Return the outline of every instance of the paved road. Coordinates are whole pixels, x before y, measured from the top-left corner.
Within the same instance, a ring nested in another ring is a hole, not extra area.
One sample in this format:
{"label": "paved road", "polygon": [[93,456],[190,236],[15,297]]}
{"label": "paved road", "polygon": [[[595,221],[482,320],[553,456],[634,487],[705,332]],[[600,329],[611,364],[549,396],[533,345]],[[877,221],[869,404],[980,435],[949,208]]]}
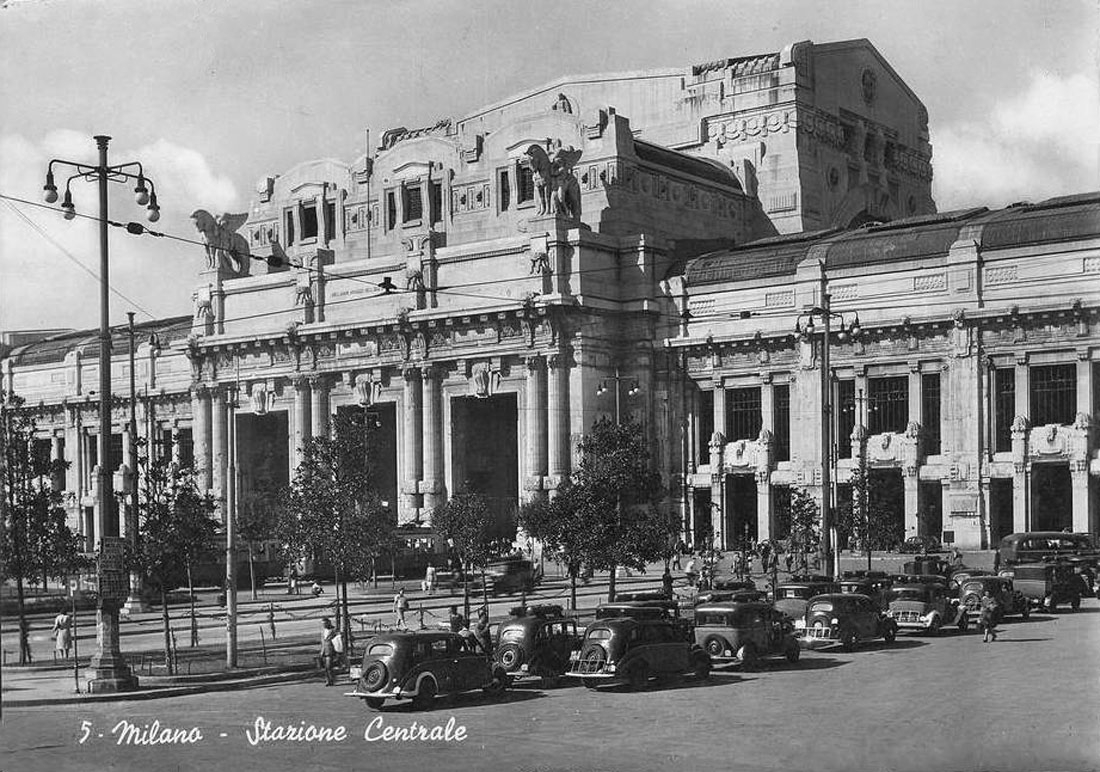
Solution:
{"label": "paved road", "polygon": [[[1090,599],[1078,614],[1044,615],[1005,625],[1000,641],[986,645],[976,633],[929,638],[903,636],[894,646],[874,645],[852,653],[824,652],[808,654],[796,665],[777,664],[758,674],[717,673],[707,682],[633,693],[617,690],[592,692],[572,686],[549,690],[520,686],[496,701],[478,694],[442,700],[432,712],[416,713],[401,705],[376,714],[318,682],[134,703],[3,710],[0,764],[4,770],[204,770],[423,769],[574,770],[898,770],[1079,770],[1100,768],[1100,664],[1096,646],[1100,633],[1100,603]],[[204,738],[192,745],[118,747],[110,730],[123,720],[142,726],[154,721],[173,728],[199,728]],[[343,726],[349,736],[341,742],[314,743],[281,741],[252,745],[246,737],[260,716],[282,725]],[[364,732],[372,720],[403,729],[417,723],[445,726],[451,718],[468,733],[463,742],[366,742]],[[91,736],[81,745],[81,722],[90,721]]]}

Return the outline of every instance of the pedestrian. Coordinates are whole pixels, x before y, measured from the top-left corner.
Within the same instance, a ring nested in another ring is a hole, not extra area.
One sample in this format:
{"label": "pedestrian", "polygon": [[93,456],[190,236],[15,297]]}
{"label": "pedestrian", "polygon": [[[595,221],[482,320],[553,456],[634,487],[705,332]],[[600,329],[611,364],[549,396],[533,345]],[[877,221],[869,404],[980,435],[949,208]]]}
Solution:
{"label": "pedestrian", "polygon": [[958,547],[954,547],[952,551],[952,565],[955,567],[961,567],[963,564],[963,557],[961,552]]}
{"label": "pedestrian", "polygon": [[789,551],[785,553],[784,558],[785,570],[787,573],[791,573],[792,566],[794,558],[793,552]]}
{"label": "pedestrian", "polygon": [[71,618],[67,612],[62,610],[55,618],[52,631],[55,635],[55,658],[59,658],[68,659],[71,646]]}
{"label": "pedestrian", "polygon": [[410,604],[405,594],[404,588],[400,588],[394,598],[393,604],[393,608],[396,618],[396,625],[404,630],[408,629],[405,616]]}
{"label": "pedestrian", "polygon": [[288,580],[288,594],[300,594],[299,578],[296,567],[292,566],[289,573]]}
{"label": "pedestrian", "polygon": [[322,629],[320,655],[323,668],[325,672],[326,686],[332,686],[334,682],[333,670],[336,653],[334,641],[335,631],[331,621],[328,617],[322,618]]}
{"label": "pedestrian", "polygon": [[30,631],[29,622],[25,617],[21,617],[19,622],[20,638],[20,664],[30,664],[33,660],[30,644]]}
{"label": "pedestrian", "polygon": [[694,586],[698,575],[695,568],[696,560],[692,554],[689,558],[685,571],[686,577],[690,586]]}
{"label": "pedestrian", "polygon": [[435,583],[436,579],[436,568],[429,562],[425,570],[425,578],[423,584],[423,590],[430,594],[434,594]]}
{"label": "pedestrian", "polygon": [[988,643],[991,637],[994,642],[997,638],[996,627],[1000,613],[1000,606],[987,588],[983,593],[981,600],[980,613],[980,625],[983,631],[983,643]]}
{"label": "pedestrian", "polygon": [[672,558],[671,569],[678,571],[682,571],[681,556],[682,541],[680,542],[673,554]]}
{"label": "pedestrian", "polygon": [[492,643],[489,620],[489,614],[487,608],[483,606],[478,610],[478,619],[475,630],[475,636],[484,653],[488,655],[492,653]]}
{"label": "pedestrian", "polygon": [[1001,562],[1001,558],[1000,549],[994,551],[993,565],[993,569],[994,573],[999,573]]}
{"label": "pedestrian", "polygon": [[450,606],[449,623],[449,628],[452,633],[460,633],[467,625],[465,618],[458,612],[457,604]]}
{"label": "pedestrian", "polygon": [[311,586],[311,594],[316,597],[324,593],[323,587],[314,579]]}
{"label": "pedestrian", "polygon": [[275,618],[274,615],[273,604],[269,604],[267,616],[267,620],[272,640],[275,640],[276,636]]}
{"label": "pedestrian", "polygon": [[673,578],[670,570],[666,568],[662,577],[662,584],[664,595],[670,599],[673,597]]}

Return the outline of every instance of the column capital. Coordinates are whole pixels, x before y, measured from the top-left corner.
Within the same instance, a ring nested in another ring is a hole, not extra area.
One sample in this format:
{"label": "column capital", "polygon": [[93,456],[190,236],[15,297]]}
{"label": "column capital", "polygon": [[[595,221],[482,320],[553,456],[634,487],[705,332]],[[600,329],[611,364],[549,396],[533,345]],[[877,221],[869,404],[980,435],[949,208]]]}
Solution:
{"label": "column capital", "polygon": [[331,385],[331,378],[330,374],[324,373],[311,373],[305,377],[312,389],[327,388]]}
{"label": "column capital", "polygon": [[189,390],[192,398],[201,398],[209,396],[209,388],[205,383],[199,382],[195,382],[190,385]]}
{"label": "column capital", "polygon": [[546,367],[546,357],[540,354],[535,354],[524,357],[524,365],[529,371],[540,372]]}
{"label": "column capital", "polygon": [[422,367],[418,365],[410,365],[406,364],[401,367],[401,372],[402,378],[406,381],[411,381],[420,379],[422,376]]}
{"label": "column capital", "polygon": [[547,367],[551,369],[568,369],[573,363],[573,359],[571,353],[566,351],[552,353],[546,356]]}
{"label": "column capital", "polygon": [[290,384],[298,391],[302,391],[308,388],[311,384],[311,380],[310,376],[303,374],[296,374],[289,377]]}

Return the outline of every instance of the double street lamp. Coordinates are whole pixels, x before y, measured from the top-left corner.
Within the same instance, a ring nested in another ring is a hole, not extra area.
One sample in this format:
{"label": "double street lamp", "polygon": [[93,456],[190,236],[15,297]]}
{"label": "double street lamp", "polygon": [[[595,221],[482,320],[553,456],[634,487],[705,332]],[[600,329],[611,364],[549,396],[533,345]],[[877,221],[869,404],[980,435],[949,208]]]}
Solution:
{"label": "double street lamp", "polygon": [[858,337],[862,330],[856,313],[849,323],[842,314],[831,310],[825,265],[822,261],[819,292],[820,304],[809,309],[799,316],[795,328],[796,335],[811,339],[819,330],[814,320],[820,320],[821,342],[820,353],[821,425],[821,488],[822,492],[821,515],[821,539],[823,564],[833,575],[839,575],[839,561],[833,562],[833,499],[831,467],[833,452],[833,407],[830,358],[830,348],[832,344],[831,322],[835,319],[840,322],[836,337],[839,342],[845,342],[850,338]]}
{"label": "double street lamp", "polygon": [[[65,182],[61,207],[67,220],[77,217],[70,186],[76,178],[97,182],[99,197],[100,255],[100,284],[99,421],[95,535],[100,545],[100,588],[97,640],[98,649],[91,662],[92,672],[89,688],[94,692],[124,691],[136,687],[136,679],[123,659],[119,648],[118,607],[129,585],[129,579],[120,559],[120,543],[116,540],[110,549],[105,539],[111,492],[111,477],[108,467],[108,454],[112,432],[111,409],[111,337],[109,325],[109,295],[108,182],[127,184],[134,181],[135,202],[148,209],[148,219],[152,222],[159,220],[160,210],[153,182],[146,176],[141,163],[131,162],[112,166],[108,164],[109,136],[95,136],[99,154],[98,165],[92,165],[60,159],[49,160],[43,197],[47,203],[55,203],[59,197],[54,175],[55,165],[76,170]],[[121,592],[122,598],[114,597]]]}

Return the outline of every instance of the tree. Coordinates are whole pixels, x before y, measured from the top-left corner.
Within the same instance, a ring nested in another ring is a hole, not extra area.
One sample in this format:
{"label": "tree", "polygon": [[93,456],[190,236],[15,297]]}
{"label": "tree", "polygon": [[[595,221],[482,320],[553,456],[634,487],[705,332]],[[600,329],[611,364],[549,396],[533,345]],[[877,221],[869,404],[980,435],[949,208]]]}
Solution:
{"label": "tree", "polygon": [[872,474],[867,465],[865,454],[861,452],[858,463],[853,469],[850,482],[852,494],[851,503],[840,507],[838,522],[840,528],[857,538],[866,555],[868,571],[870,570],[872,551],[890,549],[901,540],[901,534],[889,503],[893,497],[889,482],[880,476]]}
{"label": "tree", "polygon": [[798,555],[797,570],[804,572],[807,570],[807,555],[816,552],[820,544],[820,511],[817,503],[804,489],[792,488],[790,500],[789,523],[789,549],[791,553]]}
{"label": "tree", "polygon": [[269,538],[275,532],[280,506],[278,491],[271,488],[260,488],[243,497],[236,514],[236,533],[239,539],[247,545],[252,599],[257,600],[257,586],[254,559],[256,545]]}
{"label": "tree", "polygon": [[218,522],[216,518],[216,503],[211,495],[201,493],[192,470],[177,468],[167,457],[154,461],[144,459],[138,468],[144,471],[140,481],[139,518],[140,543],[136,559],[139,568],[144,571],[151,589],[159,593],[161,601],[166,665],[169,673],[173,672],[170,619],[167,594],[189,580],[191,568],[199,558],[217,549]]}
{"label": "tree", "polygon": [[349,415],[339,414],[334,419],[332,437],[312,437],[302,448],[302,458],[285,496],[285,505],[278,519],[277,532],[293,556],[326,559],[334,567],[341,596],[340,627],[350,643],[347,591],[347,579],[367,579],[375,559],[392,540],[395,524],[377,489],[376,473],[380,466],[378,455],[377,422],[362,414]]}
{"label": "tree", "polygon": [[64,575],[85,565],[79,550],[79,539],[67,526],[62,494],[52,481],[64,473],[66,464],[38,452],[35,439],[36,424],[32,413],[25,409],[23,399],[0,391],[0,484],[3,490],[0,500],[1,518],[0,547],[5,558],[2,565],[4,579],[15,579],[20,636],[20,664],[29,662],[30,652],[25,613],[24,583],[42,578],[44,589],[48,575]]}
{"label": "tree", "polygon": [[576,610],[576,592],[577,580],[586,564],[588,545],[588,532],[580,497],[576,489],[568,479],[557,491],[553,498],[541,497],[523,504],[517,513],[518,524],[529,536],[540,541],[545,549],[550,551],[558,561],[565,565],[570,581],[570,608]]}
{"label": "tree", "polygon": [[482,586],[487,606],[487,589],[485,585],[484,568],[489,561],[510,552],[514,534],[509,536],[500,529],[495,515],[482,495],[475,492],[465,492],[454,495],[443,505],[432,512],[432,525],[439,537],[452,545],[462,563],[464,576],[464,613],[468,620],[470,615],[470,605],[467,578],[471,568],[476,567],[482,569]]}
{"label": "tree", "polygon": [[664,493],[660,474],[652,466],[647,442],[641,426],[635,422],[617,423],[608,419],[599,419],[580,442],[581,461],[572,476],[579,515],[586,536],[585,561],[591,570],[610,570],[608,601],[614,601],[618,565],[642,570],[648,562],[659,559],[667,553],[673,522],[656,508]]}

